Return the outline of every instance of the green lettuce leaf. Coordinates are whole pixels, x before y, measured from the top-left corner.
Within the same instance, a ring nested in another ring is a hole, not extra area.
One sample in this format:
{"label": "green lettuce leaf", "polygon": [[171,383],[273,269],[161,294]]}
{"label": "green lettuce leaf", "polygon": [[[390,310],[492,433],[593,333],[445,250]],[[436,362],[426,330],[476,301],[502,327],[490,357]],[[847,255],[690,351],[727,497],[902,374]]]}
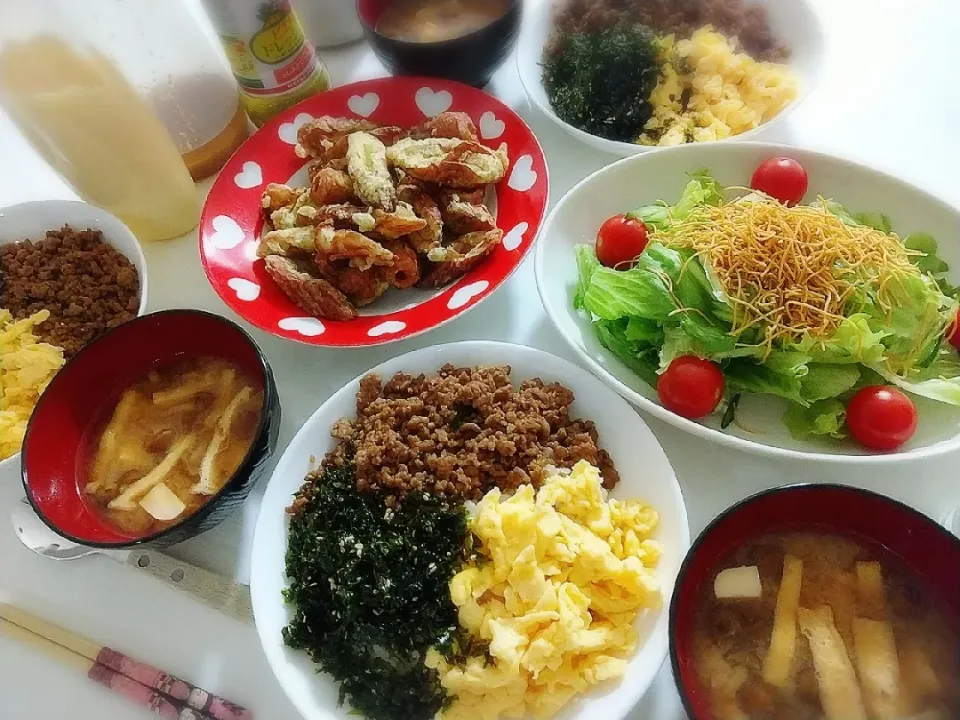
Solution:
{"label": "green lettuce leaf", "polygon": [[832,364],[851,363],[868,363],[881,361],[887,351],[882,341],[887,333],[881,330],[874,330],[871,326],[871,317],[865,313],[856,313],[844,319],[831,337],[821,340],[813,339],[808,336],[797,342],[788,345],[789,348],[809,354],[813,361]]}
{"label": "green lettuce leaf", "polygon": [[891,369],[888,363],[874,365],[871,368],[889,382],[910,393],[949,404],[960,406],[960,356],[951,346],[940,348],[935,360],[926,367],[914,369],[904,374],[897,373]]}
{"label": "green lettuce leaf", "polygon": [[856,213],[852,216],[855,222],[861,225],[870,227],[884,233],[892,233],[892,224],[888,216],[882,213]]}
{"label": "green lettuce leaf", "polygon": [[723,325],[721,320],[731,315],[729,306],[717,299],[699,261],[656,243],[650,243],[638,259],[636,265],[628,270],[617,270],[601,267],[590,270],[589,283],[580,282],[582,306],[598,317],[611,320],[623,317],[636,316],[662,323],[681,307],[690,312],[699,312],[711,323]]}
{"label": "green lettuce leaf", "polygon": [[843,439],[846,435],[844,430],[845,412],[845,404],[834,398],[818,400],[808,407],[797,404],[791,404],[783,417],[783,421],[793,437],[799,440],[806,440],[818,436],[827,436],[838,439]]}
{"label": "green lettuce leaf", "polygon": [[583,307],[599,318],[610,320],[638,316],[650,320],[662,322],[677,308],[676,303],[668,288],[669,279],[662,273],[652,272],[647,266],[639,264],[630,270],[620,271],[604,267],[597,269],[591,276],[590,282],[582,296]]}
{"label": "green lettuce leaf", "polygon": [[857,385],[861,375],[859,367],[851,364],[841,365],[832,365],[811,363],[807,368],[807,373],[802,377],[801,382],[800,395],[807,401],[815,404],[819,401],[839,397]]}
{"label": "green lettuce leaf", "polygon": [[851,213],[848,212],[844,206],[837,202],[830,200],[823,203],[816,201],[810,204],[813,207],[820,207],[821,205],[830,213],[836,216],[845,224],[851,226],[855,226],[860,224]]}
{"label": "green lettuce leaf", "polygon": [[724,372],[726,389],[730,392],[744,392],[775,395],[802,405],[808,405],[802,394],[802,379],[808,369],[805,362],[801,362],[799,357],[793,358],[786,357],[777,360],[771,365],[768,360],[779,354],[775,352],[771,354],[766,363],[760,365],[755,359],[745,358],[734,358],[725,365]]}
{"label": "green lettuce leaf", "polygon": [[884,299],[889,307],[883,307],[871,297],[862,301],[862,310],[871,317],[870,326],[874,331],[884,333],[883,344],[886,349],[886,361],[895,372],[911,368],[929,358],[941,340],[949,318],[953,317],[956,309],[949,310],[951,302],[940,293],[935,283],[925,276],[900,275],[886,283]]}
{"label": "green lettuce leaf", "polygon": [[574,298],[574,309],[583,309],[584,296],[589,285],[594,272],[602,267],[596,255],[595,249],[593,246],[585,244],[578,244],[575,248],[575,254],[578,272],[578,283]]}
{"label": "green lettuce leaf", "polygon": [[601,320],[595,321],[594,326],[599,342],[607,349],[619,358],[633,372],[645,382],[651,386],[656,388],[657,378],[658,355],[656,348],[649,344],[628,339],[627,334],[627,328],[630,320]]}
{"label": "green lettuce leaf", "polygon": [[[892,224],[889,217],[882,213],[851,213],[842,205],[835,201],[829,200],[823,205],[827,211],[839,218],[843,223],[852,226],[862,225],[870,227],[882,232],[887,233],[892,232]],[[811,203],[811,206],[819,206],[823,203],[817,202]]]}
{"label": "green lettuce leaf", "polygon": [[904,246],[909,249],[924,253],[922,256],[914,256],[911,261],[922,271],[934,275],[941,274],[949,270],[949,265],[938,256],[938,243],[933,236],[925,232],[916,232],[904,238]]}
{"label": "green lettuce leaf", "polygon": [[641,343],[658,347],[664,342],[664,331],[661,325],[654,321],[634,316],[627,319],[626,325],[623,331],[624,337],[628,340],[634,343]]}
{"label": "green lettuce leaf", "polygon": [[696,206],[703,205],[719,205],[723,199],[723,188],[710,174],[707,170],[702,170],[693,173],[677,204],[671,207],[662,202],[649,205],[640,206],[628,214],[630,218],[642,220],[647,225],[657,229],[662,229],[668,226],[672,221],[685,219]]}

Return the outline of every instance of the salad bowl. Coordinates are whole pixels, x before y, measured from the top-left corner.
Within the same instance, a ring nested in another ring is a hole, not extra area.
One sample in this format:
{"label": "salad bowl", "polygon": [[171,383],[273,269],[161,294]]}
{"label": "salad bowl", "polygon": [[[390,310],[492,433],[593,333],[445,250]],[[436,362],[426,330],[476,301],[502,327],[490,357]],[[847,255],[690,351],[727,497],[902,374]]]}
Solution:
{"label": "salad bowl", "polygon": [[[577,244],[594,244],[599,227],[611,216],[660,202],[671,206],[677,203],[694,174],[705,169],[724,188],[743,188],[750,185],[752,175],[763,160],[778,156],[792,157],[805,168],[810,182],[802,204],[831,200],[854,212],[886,216],[900,239],[923,231],[939,241],[938,255],[951,268],[941,276],[947,282],[960,280],[960,244],[956,243],[960,212],[926,192],[883,172],[823,153],[763,143],[715,143],[667,149],[623,159],[589,176],[560,199],[548,218],[536,250],[535,272],[542,301],[553,324],[589,369],[637,407],[700,438],[756,454],[832,463],[881,463],[900,462],[939,455],[960,447],[960,407],[911,393],[918,419],[916,433],[895,452],[880,453],[862,448],[852,441],[827,438],[795,439],[783,421],[788,402],[769,394],[744,394],[736,409],[736,421],[730,424],[723,402],[714,413],[695,421],[676,414],[662,405],[658,391],[600,342],[587,312],[573,306],[578,285]],[[959,380],[944,386],[956,400]],[[938,347],[951,349],[943,339]]]}

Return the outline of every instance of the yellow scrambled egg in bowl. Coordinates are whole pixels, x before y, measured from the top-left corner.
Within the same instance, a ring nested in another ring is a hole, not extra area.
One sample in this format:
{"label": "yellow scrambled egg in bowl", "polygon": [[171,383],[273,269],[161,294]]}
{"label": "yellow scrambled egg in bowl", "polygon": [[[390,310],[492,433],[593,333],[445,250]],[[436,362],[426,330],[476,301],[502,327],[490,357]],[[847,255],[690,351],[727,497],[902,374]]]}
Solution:
{"label": "yellow scrambled egg in bowl", "polygon": [[42,310],[27,318],[16,321],[8,310],[0,308],[0,461],[19,453],[30,416],[40,396],[52,378],[64,363],[62,349],[40,341],[33,331],[35,327],[49,318],[49,311]]}
{"label": "yellow scrambled egg in bowl", "polygon": [[660,546],[651,538],[659,522],[656,510],[638,501],[606,500],[598,469],[581,460],[571,471],[555,471],[538,490],[527,484],[508,497],[493,489],[484,496],[468,522],[475,550],[469,563],[450,581],[451,598],[458,609],[460,626],[479,644],[486,647],[486,657],[471,657],[459,664],[451,664],[435,651],[429,653],[426,665],[438,669],[443,687],[453,700],[440,716],[443,720],[493,720],[499,717],[552,717],[578,694],[622,676],[638,641],[634,624],[641,612],[661,607],[662,595],[653,571],[660,557]]}
{"label": "yellow scrambled egg in bowl", "polygon": [[749,131],[772,119],[798,96],[798,80],[787,65],[766,61],[758,61],[745,52],[738,52],[733,41],[707,25],[695,31],[690,39],[677,41],[672,35],[660,39],[664,61],[661,78],[650,98],[654,113],[639,140],[640,144],[666,146],[694,142],[719,140]]}

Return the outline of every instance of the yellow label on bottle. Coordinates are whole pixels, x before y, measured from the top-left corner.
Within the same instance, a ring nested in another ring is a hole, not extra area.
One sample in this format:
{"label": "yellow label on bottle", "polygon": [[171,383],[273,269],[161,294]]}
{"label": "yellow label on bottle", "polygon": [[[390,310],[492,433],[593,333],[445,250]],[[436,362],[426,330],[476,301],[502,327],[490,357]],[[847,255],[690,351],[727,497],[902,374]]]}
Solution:
{"label": "yellow label on bottle", "polygon": [[274,10],[265,18],[263,29],[253,35],[250,44],[251,51],[256,58],[262,62],[273,65],[279,64],[294,56],[304,43],[304,36],[300,25],[289,11],[283,12]]}

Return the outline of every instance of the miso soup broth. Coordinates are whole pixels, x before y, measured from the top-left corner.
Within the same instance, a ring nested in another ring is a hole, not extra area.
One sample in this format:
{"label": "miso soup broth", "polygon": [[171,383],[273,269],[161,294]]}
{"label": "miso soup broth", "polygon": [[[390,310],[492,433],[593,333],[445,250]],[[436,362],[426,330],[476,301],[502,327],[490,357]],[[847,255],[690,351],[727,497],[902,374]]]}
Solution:
{"label": "miso soup broth", "polygon": [[263,401],[262,389],[230,362],[215,358],[197,358],[161,365],[127,388],[88,433],[85,444],[86,472],[81,475],[82,492],[101,516],[120,531],[135,537],[156,533],[192,514],[224,487],[239,467],[252,444],[258,428]]}
{"label": "miso soup broth", "polygon": [[809,533],[786,533],[760,537],[739,548],[717,567],[697,604],[692,647],[696,672],[717,720],[915,720],[955,720],[960,717],[960,618],[948,617],[939,600],[903,562],[883,548],[843,536]]}
{"label": "miso soup broth", "polygon": [[377,22],[376,30],[386,37],[408,42],[431,43],[454,39],[482,29],[506,14],[513,0],[393,0]]}

